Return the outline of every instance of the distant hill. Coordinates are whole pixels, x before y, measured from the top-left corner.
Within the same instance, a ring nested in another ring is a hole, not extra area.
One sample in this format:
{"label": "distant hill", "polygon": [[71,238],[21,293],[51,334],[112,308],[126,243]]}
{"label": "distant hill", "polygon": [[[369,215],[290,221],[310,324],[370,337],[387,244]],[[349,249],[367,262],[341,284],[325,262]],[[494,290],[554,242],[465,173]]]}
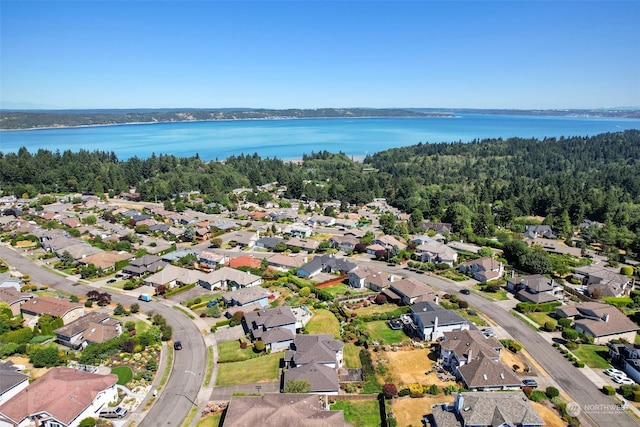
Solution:
{"label": "distant hill", "polygon": [[121,124],[227,120],[289,119],[298,118],[355,118],[378,117],[451,117],[455,114],[434,111],[426,112],[404,109],[376,109],[354,108],[341,109],[333,108],[321,109],[288,109],[284,110],[262,109],[144,109],[118,110],[50,110],[10,111],[5,110],[0,113],[0,128],[5,130],[62,127],[70,127]]}
{"label": "distant hill", "polygon": [[538,116],[554,116],[577,117],[592,117],[615,118],[640,118],[640,108],[634,107],[621,107],[617,108],[587,109],[556,109],[546,110],[530,109],[525,110],[515,109],[471,109],[457,108],[453,109],[443,108],[437,109],[423,108],[409,109],[414,111],[426,113],[433,112],[457,114],[478,114],[501,115]]}

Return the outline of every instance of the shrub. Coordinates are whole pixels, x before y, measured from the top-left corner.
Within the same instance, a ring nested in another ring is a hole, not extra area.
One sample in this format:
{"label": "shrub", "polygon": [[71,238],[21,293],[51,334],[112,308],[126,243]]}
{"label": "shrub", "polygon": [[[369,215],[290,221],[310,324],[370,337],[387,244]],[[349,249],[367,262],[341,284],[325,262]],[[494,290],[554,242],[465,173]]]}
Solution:
{"label": "shrub", "polygon": [[604,385],[603,388],[603,393],[610,396],[615,395],[615,388],[609,385]]}
{"label": "shrub", "polygon": [[564,328],[568,328],[571,326],[572,322],[572,320],[567,318],[562,318],[558,320],[559,327],[560,326],[563,330]]}
{"label": "shrub", "polygon": [[432,384],[429,389],[429,394],[434,395],[438,395],[440,392],[439,388],[436,384]]}
{"label": "shrub", "polygon": [[579,368],[583,368],[585,367],[585,363],[582,361],[579,360],[575,362],[575,366]]}
{"label": "shrub", "polygon": [[265,349],[265,343],[260,340],[258,340],[254,342],[254,351],[258,352],[259,353],[263,352]]}
{"label": "shrub", "polygon": [[94,418],[90,417],[82,419],[78,425],[78,427],[92,427],[96,426],[96,421]]}
{"label": "shrub", "polygon": [[459,308],[463,309],[467,309],[469,306],[468,302],[467,302],[463,300],[459,300],[458,303]]}
{"label": "shrub", "polygon": [[555,397],[559,396],[559,391],[557,388],[550,386],[546,388],[545,393],[548,398],[551,399]]}
{"label": "shrub", "polygon": [[640,390],[635,390],[632,395],[632,399],[631,400],[635,402],[640,402]]}
{"label": "shrub", "polygon": [[544,325],[544,329],[550,332],[555,330],[557,325],[556,322],[549,320],[550,321],[546,321]]}
{"label": "shrub", "polygon": [[566,340],[569,341],[574,341],[578,339],[579,335],[579,334],[575,329],[569,328],[565,328],[562,333],[562,337]]}
{"label": "shrub", "polygon": [[89,300],[87,300],[86,302],[85,300],[84,306],[88,308],[91,308],[93,304],[93,301]]}
{"label": "shrub", "polygon": [[535,390],[534,392],[533,390],[529,396],[530,401],[539,402],[547,399],[547,397],[545,393],[539,390]]}
{"label": "shrub", "polygon": [[395,384],[387,383],[385,384],[384,384],[382,388],[382,392],[385,398],[387,399],[391,399],[399,393]]}

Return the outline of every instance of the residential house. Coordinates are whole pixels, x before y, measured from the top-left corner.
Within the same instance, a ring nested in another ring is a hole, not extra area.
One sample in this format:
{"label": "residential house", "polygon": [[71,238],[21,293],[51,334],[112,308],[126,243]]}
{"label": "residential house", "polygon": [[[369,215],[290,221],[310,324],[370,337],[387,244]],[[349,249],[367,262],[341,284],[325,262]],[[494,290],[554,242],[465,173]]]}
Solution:
{"label": "residential house", "polygon": [[372,240],[372,245],[378,245],[382,246],[386,250],[390,250],[395,247],[401,249],[405,247],[405,245],[393,236],[387,235],[382,235]]}
{"label": "residential house", "polygon": [[286,242],[288,247],[294,248],[298,248],[309,253],[314,252],[318,247],[320,243],[318,240],[313,240],[305,239],[297,237],[293,237]]}
{"label": "residential house", "polygon": [[189,249],[181,249],[173,251],[161,255],[161,258],[164,262],[171,263],[175,262],[185,257],[193,255],[197,260],[197,256],[193,250]]}
{"label": "residential house", "polygon": [[434,302],[425,301],[411,305],[411,318],[417,334],[423,341],[436,341],[443,337],[445,332],[467,330],[470,328],[469,321],[464,318],[454,311],[445,309]]}
{"label": "residential house", "polygon": [[294,223],[295,224],[290,224],[285,227],[282,233],[292,237],[297,237],[303,239],[310,237],[313,230],[312,228],[306,225],[302,224]]}
{"label": "residential house", "polygon": [[507,281],[507,289],[515,294],[519,300],[536,304],[563,300],[563,288],[552,279],[547,278],[541,275],[529,275],[509,278]]}
{"label": "residential house", "polygon": [[263,237],[258,239],[255,243],[255,247],[269,250],[273,250],[276,246],[277,244],[281,242],[285,242],[285,240],[281,238],[277,237]]}
{"label": "residential house", "polygon": [[260,339],[268,350],[273,351],[285,350],[290,347],[296,332],[296,318],[291,308],[287,306],[248,312],[243,316],[243,324],[245,331],[251,334],[254,339]]}
{"label": "residential house", "polygon": [[344,421],[344,411],[329,410],[327,400],[315,394],[293,394],[267,393],[259,396],[233,396],[230,401],[221,427],[244,427],[248,426],[277,427],[285,426],[290,427],[353,427],[353,425]]}
{"label": "residential house", "polygon": [[386,296],[389,301],[399,304],[410,305],[422,301],[434,301],[437,297],[433,290],[427,285],[412,278],[408,278],[391,282],[388,288],[383,289],[382,293]]}
{"label": "residential house", "polygon": [[433,231],[439,234],[451,234],[453,229],[452,224],[450,223],[433,222],[425,221],[420,224],[420,228],[426,231]]}
{"label": "residential house", "polygon": [[359,239],[352,236],[343,235],[343,236],[337,235],[330,237],[329,242],[332,248],[338,249],[344,252],[352,252],[355,250],[355,246],[360,243]]}
{"label": "residential house", "polygon": [[458,368],[458,376],[465,385],[468,390],[475,391],[487,391],[516,390],[520,389],[522,385],[522,381],[513,371],[511,367],[499,360],[495,360],[489,356],[486,356],[481,352],[479,356],[473,360],[469,360],[463,365]]}
{"label": "residential house", "polygon": [[253,247],[258,239],[258,234],[254,232],[247,232],[240,231],[236,232],[228,233],[222,236],[224,242],[226,242],[232,245],[236,245],[241,248],[249,248]]}
{"label": "residential house", "polygon": [[125,252],[102,251],[78,260],[78,262],[83,265],[89,265],[93,264],[96,268],[101,269],[106,272],[114,271],[117,263],[123,261],[135,259],[135,255]]}
{"label": "residential house", "polygon": [[286,272],[290,270],[296,270],[301,267],[307,262],[308,258],[303,255],[293,256],[289,256],[281,254],[275,254],[267,259],[269,266],[270,267],[280,271]]}
{"label": "residential house", "polygon": [[357,265],[343,258],[337,258],[332,254],[326,254],[316,257],[299,268],[297,272],[297,276],[311,278],[321,272],[334,273],[347,273],[357,268]]}
{"label": "residential house", "polygon": [[163,261],[160,257],[153,255],[145,255],[140,258],[129,261],[131,262],[121,270],[125,273],[135,277],[139,277],[149,273],[155,273],[163,268],[167,266],[167,262]]}
{"label": "residential house", "polygon": [[198,283],[199,280],[207,277],[207,273],[197,270],[192,270],[169,264],[165,268],[150,276],[144,279],[144,284],[148,286],[152,286],[156,288],[161,285],[165,286],[169,289],[183,285]]}
{"label": "residential house", "polygon": [[602,267],[594,266],[585,266],[576,268],[575,272],[575,276],[581,280],[583,286],[587,286],[587,293],[594,298],[598,299],[605,297],[619,297],[629,292],[632,287],[633,282],[632,278],[612,271]]}
{"label": "residential house", "polygon": [[543,418],[539,415],[534,407],[522,391],[513,391],[509,392],[462,392],[457,395],[453,404],[438,404],[432,406],[432,427],[463,427],[467,426],[484,427],[510,426],[515,427],[542,427],[545,423]]}
{"label": "residential house", "polygon": [[440,342],[440,358],[442,359],[444,367],[450,369],[454,374],[458,375],[458,369],[462,366],[477,358],[481,355],[495,361],[499,361],[501,352],[503,348],[502,344],[494,337],[485,337],[479,330],[465,330],[444,332]]}
{"label": "residential house", "polygon": [[22,304],[21,308],[21,312],[30,326],[35,325],[40,316],[47,314],[53,317],[58,317],[62,319],[65,325],[84,315],[84,307],[82,304],[70,302],[68,299],[50,297],[38,296],[31,299],[29,302]]}
{"label": "residential house", "polygon": [[206,274],[199,276],[197,283],[201,286],[209,290],[218,289],[229,289],[233,290],[243,288],[256,287],[263,283],[262,277],[251,273],[238,270],[226,266]]}
{"label": "residential house", "polygon": [[227,306],[236,306],[243,307],[251,305],[258,304],[260,308],[265,308],[268,304],[268,300],[269,292],[265,289],[259,286],[255,286],[251,287],[244,287],[222,294],[221,297]]}
{"label": "residential house", "polygon": [[539,246],[545,251],[549,253],[558,254],[564,255],[565,254],[571,255],[575,257],[581,257],[583,251],[578,247],[568,246],[562,241],[538,237],[534,239],[524,239],[528,246]]}
{"label": "residential house", "polygon": [[504,264],[490,257],[483,257],[481,258],[463,263],[458,267],[460,271],[470,274],[477,281],[485,283],[494,280],[496,280],[502,277],[504,273]]}
{"label": "residential house", "polygon": [[9,400],[29,385],[29,376],[20,372],[19,367],[15,365],[10,361],[0,361],[0,405]]}
{"label": "residential house", "polygon": [[104,331],[106,325],[110,339],[118,336],[122,333],[122,329],[118,320],[110,318],[106,312],[94,311],[83,316],[55,330],[56,338],[57,343],[76,350],[83,346],[89,341],[87,338],[87,332],[99,328]]}
{"label": "residential house", "polygon": [[547,238],[549,239],[553,239],[557,238],[552,229],[550,225],[527,225],[523,234],[525,238],[531,239],[535,239],[539,237]]}
{"label": "residential house", "polygon": [[12,312],[13,316],[19,315],[21,310],[21,306],[31,299],[33,295],[20,292],[13,287],[0,287],[0,301],[8,304]]}
{"label": "residential house", "polygon": [[629,342],[635,342],[636,333],[640,328],[623,313],[617,308],[608,304],[595,302],[587,302],[585,303],[556,307],[555,313],[560,318],[570,318],[574,319],[574,328],[578,331],[594,337],[595,344],[603,344],[613,339],[623,339]]}
{"label": "residential house", "polygon": [[330,216],[320,215],[314,215],[306,220],[306,224],[311,227],[318,227],[316,226],[329,227],[335,225],[336,221],[336,218]]}
{"label": "residential house", "polygon": [[289,381],[307,381],[310,385],[310,392],[328,395],[338,395],[340,388],[338,375],[336,370],[323,364],[313,363],[310,363],[288,369],[283,372],[283,379],[282,383],[285,390]]}
{"label": "residential house", "polygon": [[199,254],[198,259],[199,267],[203,269],[214,269],[225,264],[229,260],[225,255],[221,255],[213,252],[207,251],[203,251]]}
{"label": "residential house", "polygon": [[376,292],[379,292],[388,287],[394,278],[393,276],[374,268],[367,266],[363,267],[359,267],[353,270],[348,273],[348,280],[349,286],[358,289],[370,289]]}
{"label": "residential house", "polygon": [[433,241],[417,246],[414,252],[421,262],[444,263],[452,267],[458,258],[458,253],[447,245],[436,241]]}
{"label": "residential house", "polygon": [[0,426],[23,427],[34,424],[43,427],[77,427],[81,420],[89,417],[97,418],[101,410],[107,408],[110,402],[118,401],[117,383],[118,377],[112,374],[106,375],[100,375],[70,368],[54,367],[9,400],[0,405]]}
{"label": "residential house", "polygon": [[340,368],[343,364],[343,352],[344,342],[334,339],[332,335],[328,334],[312,334],[310,335],[296,335],[289,349],[285,351],[284,361],[285,367],[293,367],[300,366],[311,363],[321,364],[334,369]]}

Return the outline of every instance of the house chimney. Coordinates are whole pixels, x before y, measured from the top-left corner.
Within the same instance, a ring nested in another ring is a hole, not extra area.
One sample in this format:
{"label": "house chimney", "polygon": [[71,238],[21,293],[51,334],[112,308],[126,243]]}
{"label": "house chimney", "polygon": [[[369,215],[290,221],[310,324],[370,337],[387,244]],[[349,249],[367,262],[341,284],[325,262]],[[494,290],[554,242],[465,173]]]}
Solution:
{"label": "house chimney", "polygon": [[470,349],[468,350],[467,363],[471,363],[472,359],[472,350]]}
{"label": "house chimney", "polygon": [[434,324],[433,328],[434,332],[435,333],[438,327],[438,316],[435,316],[434,320]]}
{"label": "house chimney", "polygon": [[605,313],[603,317],[604,322],[608,322],[609,318],[609,314],[607,313]]}

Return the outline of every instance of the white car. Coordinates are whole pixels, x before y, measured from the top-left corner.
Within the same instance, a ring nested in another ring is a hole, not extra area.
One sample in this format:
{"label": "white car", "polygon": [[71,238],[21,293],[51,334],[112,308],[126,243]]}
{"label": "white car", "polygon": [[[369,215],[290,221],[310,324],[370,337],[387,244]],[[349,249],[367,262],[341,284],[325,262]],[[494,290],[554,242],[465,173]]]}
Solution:
{"label": "white car", "polygon": [[626,377],[627,375],[623,371],[613,368],[611,368],[606,370],[605,369],[604,373],[609,376],[615,376]]}
{"label": "white car", "polygon": [[613,376],[612,379],[615,382],[619,384],[626,385],[631,385],[635,384],[635,381],[625,376],[624,377],[620,376]]}

